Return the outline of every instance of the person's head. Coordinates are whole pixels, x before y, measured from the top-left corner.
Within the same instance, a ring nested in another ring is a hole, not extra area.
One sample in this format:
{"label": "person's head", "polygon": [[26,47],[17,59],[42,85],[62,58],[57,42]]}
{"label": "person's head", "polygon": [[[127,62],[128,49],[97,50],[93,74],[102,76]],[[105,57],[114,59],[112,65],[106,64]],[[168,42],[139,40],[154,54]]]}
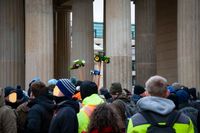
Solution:
{"label": "person's head", "polygon": [[145,88],[149,94],[150,95],[152,96],[165,97],[163,98],[167,97],[168,93],[167,86],[167,80],[163,77],[156,75],[157,76],[153,76],[148,79],[145,84],[146,88]]}
{"label": "person's head", "polygon": [[31,90],[31,96],[30,97],[31,99],[36,98],[43,95],[47,95],[49,90],[43,82],[40,81],[32,83],[30,88]]}
{"label": "person's head", "polygon": [[116,101],[115,99],[111,105],[113,108],[117,113],[118,115],[119,113],[119,116],[123,122],[124,123],[118,123],[122,126],[121,127],[125,126],[126,120],[127,120],[126,111],[126,104],[125,106],[126,102],[125,104],[122,100],[118,99]]}
{"label": "person's head", "polygon": [[70,79],[59,79],[57,83],[56,84],[55,88],[53,90],[53,96],[58,97],[64,97],[69,98],[71,99],[76,90],[76,88],[74,84],[72,83],[71,83]]}
{"label": "person's head", "polygon": [[99,91],[101,96],[102,94],[104,96],[106,100],[111,98],[112,97],[108,91],[108,89],[102,87]]}
{"label": "person's head", "polygon": [[18,101],[22,100],[24,98],[24,94],[22,89],[21,86],[18,85],[16,88],[17,98]]}
{"label": "person's head", "polygon": [[73,83],[76,87],[77,82],[77,78],[75,77],[71,77],[70,79],[71,83]]}
{"label": "person's head", "polygon": [[80,91],[82,100],[83,100],[87,97],[93,94],[98,94],[98,88],[96,84],[97,83],[91,82],[93,81],[89,81],[85,80],[87,81],[83,81],[80,86]]}
{"label": "person's head", "polygon": [[175,82],[171,84],[173,85],[172,86],[175,90],[183,88],[182,87],[182,85],[180,83],[176,82]]}
{"label": "person's head", "polygon": [[120,83],[119,82],[115,82],[111,84],[109,91],[112,96],[112,98],[116,98],[118,96],[122,94],[122,87]]}
{"label": "person's head", "polygon": [[34,77],[29,84],[28,92],[28,96],[31,97],[31,86],[34,82],[38,82],[41,81],[39,77]]}
{"label": "person's head", "polygon": [[196,89],[197,88],[191,88],[188,90],[192,100],[197,100]]}
{"label": "person's head", "polygon": [[52,79],[48,80],[48,86],[50,90],[50,91],[52,94],[54,87],[55,89],[56,83],[59,81],[55,79]]}
{"label": "person's head", "polygon": [[178,103],[180,104],[184,104],[188,103],[190,96],[189,98],[189,93],[186,91],[182,89],[181,89],[177,91],[176,90],[176,94],[178,98]]}
{"label": "person's head", "polygon": [[9,86],[4,88],[4,93],[5,95],[4,94],[6,104],[14,108],[15,104],[17,101],[17,93],[15,88]]}
{"label": "person's head", "polygon": [[134,88],[134,94],[142,96],[145,96],[145,90],[143,86],[139,85],[135,85]]}
{"label": "person's head", "polygon": [[103,103],[105,104],[102,104],[98,105],[91,115],[90,119],[90,123],[88,127],[88,132],[91,133],[97,132],[100,133],[105,133],[106,129],[108,131],[109,129],[109,133],[120,133],[120,129],[118,124],[119,120],[117,115],[109,104]]}

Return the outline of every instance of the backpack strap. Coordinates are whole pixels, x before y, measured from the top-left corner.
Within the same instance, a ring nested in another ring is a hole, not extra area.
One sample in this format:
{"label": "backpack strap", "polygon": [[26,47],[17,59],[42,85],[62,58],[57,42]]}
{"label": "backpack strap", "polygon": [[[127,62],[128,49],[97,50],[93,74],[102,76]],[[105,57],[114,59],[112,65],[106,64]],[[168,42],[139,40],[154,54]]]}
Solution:
{"label": "backpack strap", "polygon": [[166,124],[168,126],[173,127],[173,126],[180,116],[181,112],[175,111],[173,111],[169,116],[167,121]]}
{"label": "backpack strap", "polygon": [[161,127],[165,127],[170,126],[168,127],[173,127],[173,126],[179,117],[181,113],[177,111],[173,111],[173,112],[169,114],[171,115],[169,115],[165,125],[162,125],[158,124],[154,117],[152,117],[152,114],[151,116],[150,111],[144,111],[140,112],[142,115],[147,121],[149,123],[154,126]]}
{"label": "backpack strap", "polygon": [[140,114],[142,114],[142,115],[146,120],[148,123],[154,126],[160,126],[156,121],[154,118],[155,117],[152,117],[149,111],[141,111]]}

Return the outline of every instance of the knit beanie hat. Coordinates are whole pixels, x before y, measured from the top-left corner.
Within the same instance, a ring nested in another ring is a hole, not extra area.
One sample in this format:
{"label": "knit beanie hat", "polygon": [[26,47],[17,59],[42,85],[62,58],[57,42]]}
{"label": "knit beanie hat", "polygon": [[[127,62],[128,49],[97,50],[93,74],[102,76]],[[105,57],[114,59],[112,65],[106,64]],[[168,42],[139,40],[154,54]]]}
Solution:
{"label": "knit beanie hat", "polygon": [[69,79],[59,79],[57,83],[56,84],[56,85],[64,95],[65,96],[71,98],[72,96],[75,92],[76,88],[74,84],[72,83],[71,82]]}
{"label": "knit beanie hat", "polygon": [[186,103],[187,103],[189,99],[189,95],[188,92],[185,91],[185,90],[179,89],[181,90],[176,91],[176,96],[177,94],[179,104]]}
{"label": "knit beanie hat", "polygon": [[83,81],[80,86],[80,91],[82,100],[87,97],[93,94],[97,94],[98,92],[98,88],[96,84],[97,83],[91,82],[93,81],[89,81],[85,80],[87,81]]}
{"label": "knit beanie hat", "polygon": [[174,87],[170,85],[171,86],[167,86],[168,91],[171,93],[175,93],[175,91]]}
{"label": "knit beanie hat", "polygon": [[119,82],[115,82],[111,84],[110,90],[110,94],[116,95],[114,94],[118,93],[121,94],[122,92],[122,88],[120,83]]}
{"label": "knit beanie hat", "polygon": [[143,86],[139,85],[135,85],[134,90],[134,94],[139,95],[145,92],[145,90]]}
{"label": "knit beanie hat", "polygon": [[7,86],[9,87],[4,88],[4,97],[6,97],[13,92],[17,92],[16,91],[13,87]]}
{"label": "knit beanie hat", "polygon": [[48,86],[52,85],[56,85],[57,82],[59,82],[55,79],[52,79],[48,80]]}

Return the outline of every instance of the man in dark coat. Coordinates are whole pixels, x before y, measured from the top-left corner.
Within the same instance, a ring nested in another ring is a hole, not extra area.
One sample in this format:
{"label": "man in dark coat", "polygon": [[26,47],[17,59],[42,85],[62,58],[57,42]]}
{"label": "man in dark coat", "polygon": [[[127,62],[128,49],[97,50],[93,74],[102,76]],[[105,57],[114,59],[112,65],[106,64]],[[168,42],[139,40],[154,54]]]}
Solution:
{"label": "man in dark coat", "polygon": [[76,88],[74,84],[68,79],[59,79],[53,91],[53,93],[55,100],[57,104],[57,108],[53,118],[50,126],[49,133],[78,133],[78,125],[77,114],[79,111],[79,106],[78,102],[72,100],[72,96],[75,92]]}
{"label": "man in dark coat", "polygon": [[49,90],[50,89],[46,87],[44,83],[40,82],[36,82],[31,85],[31,97],[34,98],[31,102],[27,103],[30,108],[29,112],[28,113],[27,119],[26,132],[29,133],[48,133],[49,127],[53,114],[53,113],[55,106],[52,100],[52,97],[51,99],[48,92]]}

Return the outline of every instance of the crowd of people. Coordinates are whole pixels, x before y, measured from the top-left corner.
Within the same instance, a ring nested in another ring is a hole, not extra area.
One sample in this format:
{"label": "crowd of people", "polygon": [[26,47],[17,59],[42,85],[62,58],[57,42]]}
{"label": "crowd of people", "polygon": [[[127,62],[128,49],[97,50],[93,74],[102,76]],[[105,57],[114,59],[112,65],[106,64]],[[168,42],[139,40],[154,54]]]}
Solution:
{"label": "crowd of people", "polygon": [[132,93],[127,89],[123,88],[119,82],[112,83],[109,88],[103,88],[99,89],[95,82],[89,81],[79,81],[74,78],[68,79],[52,79],[48,81],[48,84],[43,83],[39,78],[35,78],[30,82],[29,87],[26,91],[19,86],[15,87],[8,86],[4,88],[0,88],[0,133],[166,133],[196,133],[200,132],[200,102],[195,94],[197,93],[195,88],[188,88],[178,83],[168,84],[167,80],[163,77],[157,75],[149,78],[146,82],[144,87],[140,85],[135,85]]}

